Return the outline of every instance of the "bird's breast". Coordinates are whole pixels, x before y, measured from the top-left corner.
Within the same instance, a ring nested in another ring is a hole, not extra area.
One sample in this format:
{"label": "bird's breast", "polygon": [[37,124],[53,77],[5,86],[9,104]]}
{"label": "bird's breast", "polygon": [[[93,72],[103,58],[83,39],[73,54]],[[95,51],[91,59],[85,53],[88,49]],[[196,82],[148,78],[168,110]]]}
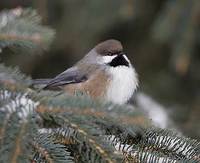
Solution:
{"label": "bird's breast", "polygon": [[91,75],[87,81],[80,83],[66,85],[64,89],[68,92],[72,94],[73,94],[78,91],[84,92],[90,96],[95,99],[99,99],[99,98],[109,102],[112,102],[116,104],[123,104],[127,102],[130,99],[137,87],[138,83],[137,75],[135,71],[132,67],[122,66],[118,66],[116,67],[112,67],[108,69],[101,71],[97,71],[92,75]]}
{"label": "bird's breast", "polygon": [[138,83],[137,75],[133,67],[121,66],[117,66],[119,67],[110,67],[108,71],[111,77],[109,83],[106,94],[106,98],[110,101],[117,104],[123,104],[127,102],[130,99],[137,87]]}

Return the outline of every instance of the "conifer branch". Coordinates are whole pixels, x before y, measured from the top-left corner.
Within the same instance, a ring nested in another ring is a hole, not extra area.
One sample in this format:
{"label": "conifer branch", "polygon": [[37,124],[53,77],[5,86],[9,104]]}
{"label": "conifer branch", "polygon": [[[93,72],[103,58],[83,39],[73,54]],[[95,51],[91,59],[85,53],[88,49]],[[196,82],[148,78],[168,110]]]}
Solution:
{"label": "conifer branch", "polygon": [[1,11],[0,16],[0,50],[7,47],[13,49],[14,51],[18,50],[22,51],[23,50],[32,49],[28,51],[25,51],[33,54],[36,51],[40,52],[43,49],[47,49],[48,45],[49,46],[53,39],[54,35],[54,31],[48,27],[41,25],[41,17],[37,14],[35,10],[29,9],[15,8],[17,9]]}
{"label": "conifer branch", "polygon": [[[100,108],[94,102],[92,103],[82,104],[88,100],[88,98],[84,102],[83,97],[79,108],[80,97],[70,97],[63,94],[61,95],[57,93],[53,95],[50,91],[45,92],[40,94],[40,98],[43,94],[47,98],[42,98],[41,104],[36,109],[37,113],[42,117],[43,123],[40,122],[40,128],[42,127],[43,133],[39,128],[38,132],[47,136],[52,142],[54,147],[59,146],[64,146],[70,153],[73,157],[74,160],[81,160],[87,162],[92,160],[99,161],[101,160],[114,162],[118,160],[124,161],[147,162],[150,160],[162,162],[177,162],[181,161],[190,162],[198,162],[200,148],[198,142],[194,140],[190,140],[166,130],[156,129],[155,127],[143,126],[126,121],[122,121],[116,117],[118,111],[123,110],[116,107],[116,109],[110,110],[111,105],[102,104]],[[36,153],[32,159],[45,159],[42,155],[43,151],[48,151],[51,145],[44,148],[42,148],[42,140],[40,145],[34,147]],[[1,96],[4,101],[1,105],[6,105],[10,103],[10,94],[1,92]],[[25,96],[27,97],[35,99],[37,92],[31,91]],[[12,93],[17,96],[22,89],[10,89],[17,93]],[[120,113],[124,120],[127,115],[121,111]],[[134,111],[137,118],[137,112],[132,110],[128,112],[134,115]],[[120,106],[127,110],[126,106]],[[39,142],[38,138],[35,142]],[[174,143],[179,141],[179,144]],[[49,158],[52,158],[49,153]]]}
{"label": "conifer branch", "polygon": [[33,157],[32,162],[39,162],[56,163],[73,163],[73,159],[70,155],[70,152],[67,152],[67,148],[63,145],[55,143],[53,141],[49,135],[45,134],[38,134],[40,135],[36,136],[34,141],[32,144],[32,145],[34,149],[35,153]]}
{"label": "conifer branch", "polygon": [[[49,121],[53,121],[59,128],[55,130],[51,130],[50,135],[57,138],[54,140],[60,143],[64,143],[70,151],[72,151],[73,155],[75,158],[78,156],[79,161],[87,162],[93,160],[97,160],[95,161],[99,162],[103,161],[111,163],[121,158],[119,156],[115,154],[113,148],[110,146],[106,145],[104,139],[100,136],[104,134],[101,130],[97,130],[96,126],[84,118],[82,120],[80,119],[75,115],[68,116],[58,115],[53,114],[53,115],[49,114],[46,112],[47,113],[43,115],[43,120],[47,119]],[[83,120],[85,119],[86,121]]]}
{"label": "conifer branch", "polygon": [[[90,115],[82,114],[81,116],[82,118],[81,123],[78,119],[77,111],[74,112],[67,108],[52,108],[48,109],[40,106],[39,113],[46,115],[42,118],[50,120],[57,115],[58,116],[51,121],[55,124],[61,124],[56,127],[62,127],[58,130],[63,132],[56,133],[59,135],[56,140],[59,140],[59,143],[62,143],[67,146],[72,145],[74,146],[74,142],[76,139],[77,133],[77,129],[81,133],[86,133],[93,136],[93,132],[89,130],[82,130],[82,127],[88,129],[92,128],[96,133],[95,135],[100,138],[94,139],[100,144],[103,137],[104,142],[107,142],[107,147],[110,146],[114,147],[115,154],[124,155],[124,159],[131,158],[134,160],[140,159],[141,162],[149,161],[146,159],[152,157],[153,160],[168,161],[184,161],[197,162],[199,159],[199,151],[200,147],[197,141],[187,138],[181,137],[167,130],[156,129],[155,127],[149,128],[139,128],[142,126],[135,126],[128,124],[123,124],[112,118],[108,115],[104,114],[103,113],[104,117],[89,114]],[[75,120],[77,124],[72,124],[73,127],[67,125],[62,126],[61,119],[58,117],[61,116],[69,123]],[[181,143],[177,145],[173,142],[178,142]],[[68,126],[67,128],[63,128],[64,126]],[[86,138],[89,135],[85,135]],[[149,140],[155,140],[152,142]],[[94,129],[99,129],[97,131]],[[83,108],[80,110],[84,110]],[[47,116],[49,118],[45,118]],[[75,128],[77,127],[81,129]],[[157,134],[160,133],[161,135]]]}
{"label": "conifer branch", "polygon": [[27,157],[31,155],[31,148],[27,149],[28,144],[31,139],[37,131],[37,127],[32,117],[34,116],[34,110],[37,104],[27,97],[27,95],[22,93],[13,93],[7,90],[1,90],[0,95],[0,99],[1,103],[0,108],[0,119],[1,117],[0,124],[0,162],[28,162],[28,158]]}
{"label": "conifer branch", "polygon": [[13,68],[4,66],[4,64],[0,64],[0,84],[9,85],[15,85],[17,84],[27,86],[31,84],[31,79],[32,78],[28,77],[22,73],[20,71],[17,67]]}

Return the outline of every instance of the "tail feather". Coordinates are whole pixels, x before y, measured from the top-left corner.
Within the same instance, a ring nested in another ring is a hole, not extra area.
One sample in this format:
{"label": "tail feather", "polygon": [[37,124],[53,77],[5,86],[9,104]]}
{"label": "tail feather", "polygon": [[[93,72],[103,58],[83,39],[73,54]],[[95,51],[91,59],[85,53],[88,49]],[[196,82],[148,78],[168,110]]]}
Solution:
{"label": "tail feather", "polygon": [[51,79],[36,79],[32,81],[32,84],[35,85],[43,85],[48,84]]}
{"label": "tail feather", "polygon": [[32,82],[31,87],[45,90],[47,89],[54,90],[60,90],[60,88],[58,87],[49,87],[49,85],[48,85],[52,79],[36,79],[32,80]]}
{"label": "tail feather", "polygon": [[39,89],[44,89],[48,84],[51,79],[34,79],[33,81],[32,79],[31,87]]}

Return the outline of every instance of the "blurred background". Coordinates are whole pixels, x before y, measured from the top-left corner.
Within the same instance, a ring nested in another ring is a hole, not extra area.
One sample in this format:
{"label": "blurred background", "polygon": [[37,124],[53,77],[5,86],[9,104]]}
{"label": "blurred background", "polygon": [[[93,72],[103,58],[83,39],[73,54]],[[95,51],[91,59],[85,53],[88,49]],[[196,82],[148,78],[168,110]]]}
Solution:
{"label": "blurred background", "polygon": [[[18,65],[22,71],[33,78],[39,78],[52,77],[61,72],[72,65],[81,58],[95,45],[101,41],[112,38],[120,40],[124,46],[125,51],[131,60],[139,75],[140,83],[139,92],[143,92],[156,101],[163,107],[178,130],[179,130],[185,135],[193,138],[200,139],[200,0],[103,0],[99,1],[89,0],[86,1],[80,0],[0,0],[0,10],[20,7],[31,7],[36,9],[43,18],[43,24],[50,26],[56,30],[56,37],[50,49],[42,55],[17,55],[11,54],[2,56],[2,61],[8,65]],[[153,116],[159,116],[155,111]],[[151,105],[147,109],[152,110]]]}

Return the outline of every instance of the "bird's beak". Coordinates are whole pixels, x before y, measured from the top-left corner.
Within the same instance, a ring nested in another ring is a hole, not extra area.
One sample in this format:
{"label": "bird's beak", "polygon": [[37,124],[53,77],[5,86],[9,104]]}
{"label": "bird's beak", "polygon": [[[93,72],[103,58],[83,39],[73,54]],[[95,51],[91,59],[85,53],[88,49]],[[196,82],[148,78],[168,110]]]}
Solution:
{"label": "bird's beak", "polygon": [[117,55],[127,55],[123,52],[121,52]]}
{"label": "bird's beak", "polygon": [[130,61],[127,56],[126,53],[123,52],[121,55],[126,59],[129,64],[130,64]]}
{"label": "bird's beak", "polygon": [[113,57],[112,61],[108,64],[113,67],[121,66],[125,66],[129,67],[130,63],[129,59],[128,58],[125,54],[126,53],[122,53],[118,54],[114,59]]}

